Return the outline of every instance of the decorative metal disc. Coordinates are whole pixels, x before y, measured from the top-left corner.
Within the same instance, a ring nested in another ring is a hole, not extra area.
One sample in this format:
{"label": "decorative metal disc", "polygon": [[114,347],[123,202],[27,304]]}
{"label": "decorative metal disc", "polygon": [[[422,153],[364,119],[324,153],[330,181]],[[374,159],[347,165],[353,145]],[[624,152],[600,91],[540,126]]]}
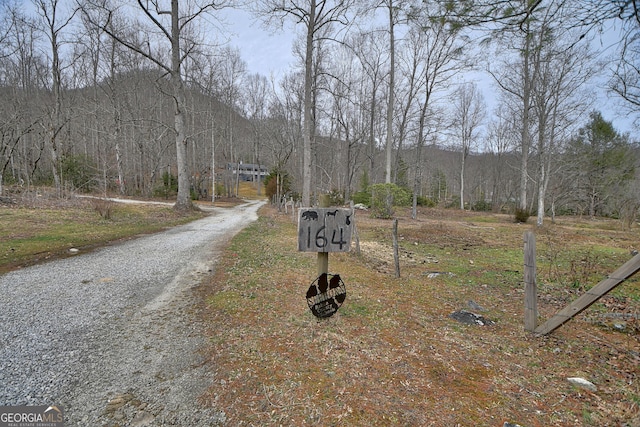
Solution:
{"label": "decorative metal disc", "polygon": [[314,315],[319,318],[327,318],[335,314],[346,298],[346,289],[344,283],[338,274],[334,275],[323,273],[312,283],[307,292],[306,296],[308,305]]}

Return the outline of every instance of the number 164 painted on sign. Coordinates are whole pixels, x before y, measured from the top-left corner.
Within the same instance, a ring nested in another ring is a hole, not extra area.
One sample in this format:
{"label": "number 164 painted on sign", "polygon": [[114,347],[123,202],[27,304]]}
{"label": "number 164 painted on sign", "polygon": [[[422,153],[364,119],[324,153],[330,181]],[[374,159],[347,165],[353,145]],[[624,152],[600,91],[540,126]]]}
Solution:
{"label": "number 164 painted on sign", "polygon": [[299,210],[298,225],[298,251],[321,252],[346,252],[350,250],[351,237],[353,225],[353,211],[350,209],[326,208],[308,208]]}

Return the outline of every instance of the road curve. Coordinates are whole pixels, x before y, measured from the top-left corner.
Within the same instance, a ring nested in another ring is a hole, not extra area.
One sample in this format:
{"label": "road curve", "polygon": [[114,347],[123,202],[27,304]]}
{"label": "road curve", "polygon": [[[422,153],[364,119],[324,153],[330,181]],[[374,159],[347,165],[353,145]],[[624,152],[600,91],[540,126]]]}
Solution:
{"label": "road curve", "polygon": [[231,209],[215,208],[212,215],[185,225],[92,252],[23,269],[0,276],[0,406],[33,405],[60,405],[65,411],[65,426],[211,426],[225,423],[224,408],[202,408],[196,398],[211,384],[212,376],[198,351],[204,343],[201,325],[195,320],[191,289],[212,272],[220,249],[233,235],[257,218],[257,210],[264,203],[253,201]]}

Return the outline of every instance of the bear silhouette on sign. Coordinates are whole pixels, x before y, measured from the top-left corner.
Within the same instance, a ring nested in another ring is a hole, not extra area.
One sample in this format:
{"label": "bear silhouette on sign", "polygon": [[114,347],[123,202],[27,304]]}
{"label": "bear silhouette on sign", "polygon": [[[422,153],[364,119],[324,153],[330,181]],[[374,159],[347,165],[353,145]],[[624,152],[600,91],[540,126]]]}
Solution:
{"label": "bear silhouette on sign", "polygon": [[316,221],[318,220],[318,216],[317,212],[313,211],[306,211],[302,213],[302,219],[305,220],[309,221],[313,220]]}

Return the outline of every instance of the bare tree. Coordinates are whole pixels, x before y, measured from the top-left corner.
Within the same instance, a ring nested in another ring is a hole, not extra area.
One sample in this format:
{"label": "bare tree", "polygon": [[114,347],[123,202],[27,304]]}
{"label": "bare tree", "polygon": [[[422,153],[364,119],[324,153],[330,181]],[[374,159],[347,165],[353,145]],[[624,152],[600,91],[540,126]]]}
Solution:
{"label": "bare tree", "polygon": [[14,7],[6,3],[0,4],[0,59],[4,60],[13,54],[9,40],[11,37],[11,33],[16,23],[15,19],[11,19],[15,16],[16,11]]}
{"label": "bare tree", "polygon": [[[176,157],[178,176],[178,192],[175,208],[181,210],[191,209],[193,205],[190,196],[190,178],[188,169],[187,146],[188,142],[186,126],[186,119],[187,109],[185,97],[185,91],[181,67],[191,51],[197,47],[197,40],[188,40],[186,46],[181,45],[182,36],[193,22],[205,14],[228,5],[228,2],[208,2],[196,5],[192,10],[181,10],[179,0],[171,0],[170,9],[165,9],[158,0],[145,1],[141,0],[136,1],[137,12],[142,14],[146,21],[147,27],[141,22],[140,33],[156,34],[170,46],[170,58],[168,59],[158,52],[152,49],[152,41],[147,37],[142,44],[124,34],[116,32],[110,24],[117,10],[110,7],[106,0],[87,0],[84,4],[84,11],[92,23],[101,27],[104,31],[121,44],[144,57],[166,72],[170,77],[171,88],[174,107],[174,119],[173,128],[175,135]],[[104,19],[100,19],[100,13],[95,12],[102,12]]]}
{"label": "bare tree", "polygon": [[395,27],[398,22],[399,12],[399,8],[394,5],[394,0],[386,0],[381,4],[386,10],[388,14],[389,32],[389,72],[387,102],[386,131],[385,152],[386,156],[385,169],[385,183],[391,183],[391,171],[393,144],[393,124],[395,88],[395,56],[396,52],[395,33]]}
{"label": "bare tree", "polygon": [[363,107],[367,115],[367,137],[368,177],[373,180],[375,175],[378,132],[377,126],[380,121],[378,118],[380,108],[379,103],[380,98],[379,94],[381,91],[386,71],[386,61],[384,53],[386,46],[379,33],[374,31],[369,33],[360,33],[353,38],[350,44],[355,54],[359,60],[363,71],[363,77],[366,84],[363,102],[368,101]]}
{"label": "bare tree", "polygon": [[610,89],[624,100],[625,100],[630,111],[634,113],[640,112],[640,68],[638,65],[640,62],[640,35],[637,31],[628,32],[623,39],[620,51],[620,58],[615,65],[612,77],[609,83]]}
{"label": "bare tree", "polygon": [[487,161],[491,170],[491,202],[493,211],[500,211],[505,200],[509,198],[510,189],[507,182],[511,181],[507,178],[509,171],[514,169],[514,165],[510,165],[508,161],[511,152],[517,144],[518,136],[517,127],[513,121],[519,120],[514,110],[503,106],[499,105],[493,115],[493,120],[489,123],[485,141],[485,152],[487,152]]}
{"label": "bare tree", "polygon": [[305,29],[304,88],[303,148],[303,172],[302,203],[305,207],[311,205],[311,190],[312,172],[311,157],[313,133],[312,119],[313,115],[313,83],[315,79],[313,73],[314,50],[318,41],[318,36],[325,28],[335,24],[342,25],[348,25],[348,12],[355,0],[340,1],[336,0],[295,0],[288,2],[284,2],[277,0],[261,0],[258,6],[259,13],[263,15],[268,22],[278,22],[282,24],[285,19],[292,18],[298,23],[303,24]]}
{"label": "bare tree", "polygon": [[342,182],[337,185],[343,190],[345,200],[350,200],[354,176],[357,170],[362,147],[367,139],[368,129],[368,114],[370,90],[369,80],[365,76],[364,67],[359,58],[353,55],[352,48],[361,40],[363,35],[359,34],[349,39],[348,47],[344,46],[338,49],[332,56],[328,69],[333,77],[329,83],[328,90],[331,96],[330,106],[331,132],[331,140],[335,136],[336,147],[332,151],[332,159],[338,172],[333,174]]}
{"label": "bare tree", "polygon": [[63,115],[63,88],[62,71],[64,66],[61,58],[64,32],[71,23],[76,13],[76,9],[65,13],[59,0],[32,0],[38,15],[38,27],[47,38],[50,44],[50,55],[49,61],[51,76],[50,85],[52,100],[48,112],[48,121],[46,125],[47,142],[49,147],[52,164],[52,171],[55,185],[58,195],[62,194],[61,178],[59,172],[59,159],[60,153],[59,138],[66,121]]}
{"label": "bare tree", "polygon": [[458,140],[461,153],[460,172],[460,209],[464,210],[465,164],[470,151],[478,143],[479,131],[485,116],[486,110],[483,97],[480,91],[475,83],[464,83],[454,94],[455,98],[453,116],[453,127]]}
{"label": "bare tree", "polygon": [[426,41],[427,37],[423,31],[415,31],[415,28],[407,33],[405,42],[398,53],[399,58],[398,71],[400,75],[399,78],[396,99],[398,105],[399,121],[397,125],[397,149],[394,167],[394,182],[400,185],[398,178],[400,171],[402,151],[405,140],[409,139],[409,133],[412,129],[415,133],[415,123],[419,115],[419,108],[417,108],[418,98],[418,93],[423,92],[425,82],[421,75],[423,58],[426,52]]}
{"label": "bare tree", "polygon": [[284,186],[287,165],[294,151],[299,150],[299,142],[302,138],[303,128],[302,124],[304,91],[302,82],[303,78],[302,73],[293,73],[285,76],[280,83],[280,90],[272,90],[274,97],[269,106],[269,117],[266,131],[268,136],[266,140],[267,151],[270,161],[273,166],[272,172],[276,179],[276,188],[275,195],[278,202],[278,208],[281,208],[280,202],[285,195]]}
{"label": "bare tree", "polygon": [[[235,139],[235,125],[234,121],[236,114],[236,110],[240,111],[241,87],[246,76],[246,63],[242,59],[238,48],[224,47],[221,52],[222,57],[219,82],[219,96],[221,100],[227,108],[227,112],[223,129],[226,143],[223,152],[227,161],[238,165],[242,159],[238,152],[238,148]],[[227,185],[228,192],[234,187],[233,195],[238,197],[240,174],[237,167],[235,176],[233,178],[233,185]]]}
{"label": "bare tree", "polygon": [[3,178],[8,169],[11,168],[13,181],[18,182],[23,181],[22,176],[26,176],[21,169],[16,168],[15,161],[15,157],[19,150],[21,143],[24,144],[25,136],[33,132],[39,117],[33,117],[29,109],[30,105],[24,98],[20,97],[13,91],[5,88],[2,92],[2,97],[5,101],[0,104],[0,197],[3,193]]}
{"label": "bare tree", "polygon": [[538,84],[533,88],[532,94],[536,121],[538,168],[537,226],[542,226],[545,214],[545,201],[554,158],[557,153],[557,145],[562,139],[567,140],[572,130],[572,123],[590,107],[591,98],[582,93],[581,88],[595,73],[596,69],[593,65],[595,61],[587,43],[574,43],[575,38],[569,33],[555,32],[553,40],[549,40],[545,46],[541,47],[539,72],[537,79]]}
{"label": "bare tree", "polygon": [[[438,109],[435,94],[441,91],[446,92],[450,87],[450,82],[453,77],[467,68],[466,60],[464,55],[468,40],[461,32],[459,27],[451,25],[447,19],[430,20],[425,18],[426,10],[413,10],[411,31],[416,33],[408,38],[412,46],[411,53],[417,57],[416,82],[419,115],[417,128],[415,166],[413,196],[413,209],[412,214],[415,218],[417,214],[417,198],[421,184],[422,170],[422,151],[427,139],[440,125],[441,118],[435,113]],[[446,17],[446,9],[441,11]]]}
{"label": "bare tree", "polygon": [[[521,24],[516,27],[505,27],[496,40],[506,42],[509,50],[514,50],[518,53],[517,57],[506,60],[501,71],[498,75],[491,69],[487,70],[493,77],[497,85],[507,94],[517,100],[517,108],[520,115],[520,139],[519,143],[521,156],[520,169],[520,182],[519,209],[524,212],[529,211],[528,200],[528,188],[530,176],[529,167],[529,158],[531,153],[534,118],[532,117],[534,105],[533,91],[537,86],[542,64],[541,55],[544,48],[554,35],[552,25],[561,17],[562,4],[553,4],[548,7],[529,10]],[[512,45],[511,40],[516,40]]]}

